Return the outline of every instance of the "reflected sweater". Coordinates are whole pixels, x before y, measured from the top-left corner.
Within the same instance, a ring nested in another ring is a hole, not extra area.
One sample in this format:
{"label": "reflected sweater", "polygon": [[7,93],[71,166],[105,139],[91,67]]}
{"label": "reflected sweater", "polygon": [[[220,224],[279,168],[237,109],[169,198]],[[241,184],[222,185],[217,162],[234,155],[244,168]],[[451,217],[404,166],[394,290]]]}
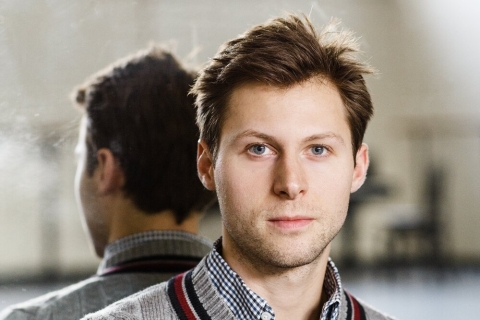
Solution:
{"label": "reflected sweater", "polygon": [[89,313],[99,310],[114,302],[148,287],[166,280],[179,273],[190,269],[200,261],[202,257],[208,253],[213,246],[208,240],[190,233],[175,231],[149,231],[123,238],[107,246],[104,257],[95,276],[67,287],[17,305],[7,308],[0,315],[0,319],[5,320],[77,320]]}

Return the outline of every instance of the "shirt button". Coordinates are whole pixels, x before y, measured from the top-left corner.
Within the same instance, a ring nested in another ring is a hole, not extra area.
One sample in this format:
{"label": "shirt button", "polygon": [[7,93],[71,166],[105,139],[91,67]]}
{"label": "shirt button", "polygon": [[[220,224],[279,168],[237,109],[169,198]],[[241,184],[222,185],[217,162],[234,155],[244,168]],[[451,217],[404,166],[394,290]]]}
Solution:
{"label": "shirt button", "polygon": [[270,320],[272,319],[272,315],[271,314],[267,312],[263,312],[261,315],[261,319],[264,320]]}

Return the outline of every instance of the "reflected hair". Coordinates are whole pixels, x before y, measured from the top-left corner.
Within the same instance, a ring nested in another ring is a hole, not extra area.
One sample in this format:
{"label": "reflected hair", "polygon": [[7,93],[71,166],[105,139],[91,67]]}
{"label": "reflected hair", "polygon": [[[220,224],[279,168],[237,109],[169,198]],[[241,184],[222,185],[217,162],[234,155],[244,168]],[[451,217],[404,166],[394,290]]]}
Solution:
{"label": "reflected hair", "polygon": [[354,158],[362,143],[367,125],[373,113],[373,105],[363,76],[375,72],[370,66],[357,60],[355,56],[358,52],[357,41],[349,31],[336,31],[338,23],[333,22],[318,33],[306,16],[287,15],[289,16],[274,19],[254,27],[238,37],[225,43],[207,65],[200,73],[191,92],[196,99],[197,118],[201,139],[205,141],[215,160],[218,151],[221,128],[224,120],[228,104],[233,91],[244,83],[255,82],[266,84],[281,88],[287,88],[314,78],[329,82],[335,86],[341,96],[345,109],[345,114],[351,133],[353,154]]}
{"label": "reflected hair", "polygon": [[124,191],[134,202],[137,207],[148,214],[171,209],[176,216],[177,223],[181,223],[193,211],[202,211],[214,200],[215,194],[205,189],[198,178],[196,168],[196,151],[199,131],[195,123],[194,99],[187,94],[194,81],[194,73],[185,69],[171,53],[159,47],[151,47],[119,61],[94,75],[81,86],[74,91],[73,97],[77,105],[85,111],[87,122],[87,171],[91,176],[98,164],[96,154],[99,149],[106,148],[111,151],[119,163],[125,175]]}

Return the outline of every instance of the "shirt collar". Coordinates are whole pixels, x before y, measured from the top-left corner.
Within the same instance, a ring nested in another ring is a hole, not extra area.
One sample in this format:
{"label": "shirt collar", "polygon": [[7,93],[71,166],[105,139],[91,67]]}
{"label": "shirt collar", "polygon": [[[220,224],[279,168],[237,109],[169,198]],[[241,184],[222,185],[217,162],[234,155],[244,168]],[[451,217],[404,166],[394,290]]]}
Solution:
{"label": "shirt collar", "polygon": [[[267,301],[258,295],[249,288],[235,271],[233,271],[221,255],[217,248],[221,248],[221,238],[215,242],[213,249],[206,259],[206,264],[209,276],[218,292],[222,297],[236,318],[237,319],[257,319],[261,320],[268,319],[268,314],[270,314],[270,319],[275,319],[275,315],[272,307],[268,305]],[[322,308],[321,316],[320,320],[334,320],[338,319],[341,297],[342,287],[339,272],[332,260],[329,258],[323,284],[323,288],[326,292],[329,298]]]}
{"label": "shirt collar", "polygon": [[215,242],[212,252],[207,256],[206,263],[207,268],[210,278],[218,292],[222,297],[234,315],[236,319],[244,320],[255,319],[262,319],[262,314],[266,312],[271,314],[271,319],[274,319],[274,313],[272,308],[268,305],[266,301],[250,289],[247,286],[237,273],[233,271],[220,254],[217,248],[221,248],[221,238]]}
{"label": "shirt collar", "polygon": [[153,230],[131,235],[117,240],[108,245],[105,249],[104,256],[96,274],[102,274],[105,269],[113,267],[129,261],[147,257],[164,256],[184,256],[200,258],[207,254],[211,250],[212,246],[210,241],[200,236],[188,232],[168,230],[166,231]]}
{"label": "shirt collar", "polygon": [[329,257],[326,270],[324,279],[323,288],[329,298],[322,308],[321,316],[320,320],[334,320],[338,319],[339,312],[343,290],[339,272],[335,265],[333,261]]}

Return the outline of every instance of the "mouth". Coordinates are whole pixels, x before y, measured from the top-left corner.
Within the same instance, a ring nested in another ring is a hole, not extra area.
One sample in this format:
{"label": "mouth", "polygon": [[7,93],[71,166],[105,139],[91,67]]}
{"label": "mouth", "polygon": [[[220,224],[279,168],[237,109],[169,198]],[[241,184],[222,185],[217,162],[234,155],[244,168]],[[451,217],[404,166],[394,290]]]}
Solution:
{"label": "mouth", "polygon": [[306,227],[311,224],[314,220],[313,218],[300,216],[295,216],[297,217],[279,217],[273,218],[268,220],[268,222],[276,228],[287,231],[297,231]]}

